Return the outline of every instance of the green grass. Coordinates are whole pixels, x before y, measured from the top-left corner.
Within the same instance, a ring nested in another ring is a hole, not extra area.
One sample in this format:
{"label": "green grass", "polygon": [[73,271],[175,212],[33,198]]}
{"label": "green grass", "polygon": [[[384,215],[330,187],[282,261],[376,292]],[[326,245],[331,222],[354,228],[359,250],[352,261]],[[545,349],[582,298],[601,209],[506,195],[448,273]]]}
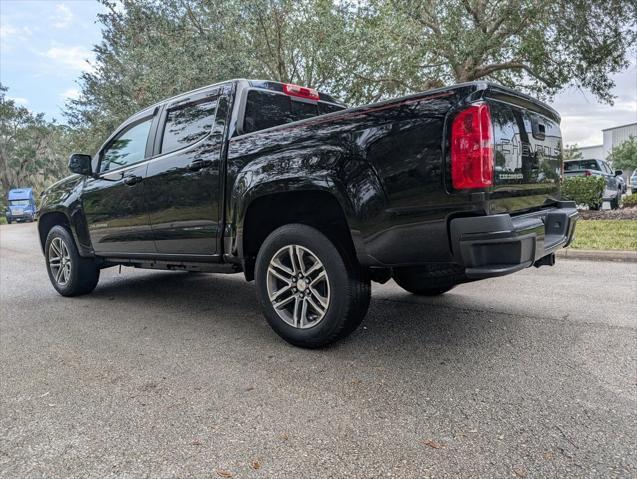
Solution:
{"label": "green grass", "polygon": [[8,224],[7,223],[6,217],[2,216],[0,216],[0,225],[4,224]]}
{"label": "green grass", "polygon": [[578,220],[575,232],[575,240],[570,247],[577,249],[608,250],[614,250],[637,251],[637,221],[629,220]]}

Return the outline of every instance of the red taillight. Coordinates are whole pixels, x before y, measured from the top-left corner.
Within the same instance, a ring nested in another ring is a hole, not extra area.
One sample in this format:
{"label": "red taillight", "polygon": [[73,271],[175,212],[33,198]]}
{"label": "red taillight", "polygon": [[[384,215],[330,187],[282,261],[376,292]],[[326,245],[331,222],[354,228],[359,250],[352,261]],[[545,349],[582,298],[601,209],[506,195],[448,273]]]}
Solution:
{"label": "red taillight", "polygon": [[589,170],[585,170],[584,172],[584,176],[592,176],[592,172]]}
{"label": "red taillight", "polygon": [[318,101],[320,100],[319,93],[313,89],[292,84],[283,84],[283,92],[289,95]]}
{"label": "red taillight", "polygon": [[451,168],[452,184],[455,189],[480,188],[491,186],[493,182],[494,148],[493,143],[493,132],[490,113],[488,105],[481,103],[472,105],[458,114],[453,121],[451,129]]}

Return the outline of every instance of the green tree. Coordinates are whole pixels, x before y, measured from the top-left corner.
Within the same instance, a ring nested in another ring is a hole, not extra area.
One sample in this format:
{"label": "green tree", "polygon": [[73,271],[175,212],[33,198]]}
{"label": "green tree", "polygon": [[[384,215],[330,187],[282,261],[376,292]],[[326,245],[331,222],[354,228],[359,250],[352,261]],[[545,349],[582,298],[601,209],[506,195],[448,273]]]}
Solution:
{"label": "green tree", "polygon": [[[614,83],[610,75],[627,68],[629,55],[634,57],[637,19],[637,3],[629,0],[374,0],[380,15],[387,25],[386,30],[395,30],[397,48],[392,49],[388,55],[401,63],[395,55],[402,55],[409,64],[419,66],[417,72],[381,69],[376,75],[390,79],[394,78],[417,89],[432,83],[446,84],[483,79],[493,81],[544,96],[551,96],[567,86],[586,87],[602,101],[612,103]],[[389,61],[388,69],[394,66]]]}
{"label": "green tree", "polygon": [[88,151],[95,151],[108,134],[130,114],[166,97],[201,86],[234,78],[261,78],[302,84],[335,92],[344,91],[347,83],[343,78],[357,48],[356,35],[352,28],[357,10],[344,5],[337,5],[331,0],[255,0],[251,2],[236,0],[123,0],[118,5],[108,0],[102,0],[108,11],[98,17],[103,27],[103,41],[94,48],[96,56],[93,70],[81,76],[82,95],[70,102],[66,112],[70,124],[81,131],[78,142]]}
{"label": "green tree", "polygon": [[583,159],[583,155],[579,149],[577,144],[572,144],[574,145],[566,146],[563,150],[563,161],[579,160]]}
{"label": "green tree", "polygon": [[616,169],[632,170],[637,169],[637,138],[630,136],[628,140],[625,141],[617,147],[613,148],[607,158]]}
{"label": "green tree", "polygon": [[58,179],[66,173],[66,159],[68,155],[68,140],[70,132],[68,127],[47,122],[42,114],[33,114],[27,108],[17,105],[5,95],[9,88],[0,85],[0,183],[3,199],[8,189],[24,186],[32,186],[39,192],[48,184]]}
{"label": "green tree", "polygon": [[[220,1],[197,4],[193,1],[169,0],[164,1],[140,0],[124,0],[120,3],[102,0],[108,11],[98,16],[103,26],[101,43],[94,47],[96,57],[92,71],[83,73],[80,79],[82,90],[79,98],[69,102],[66,114],[69,123],[78,132],[75,143],[85,152],[93,153],[118,124],[133,113],[159,100],[196,87],[239,76],[246,70],[245,58],[236,56],[233,60],[223,54],[241,34],[235,27],[237,12],[231,8],[223,9]],[[205,22],[199,17],[206,14]]]}
{"label": "green tree", "polygon": [[588,88],[602,101],[611,102],[613,82],[610,75],[626,68],[628,55],[635,52],[637,4],[628,0],[371,0],[125,0],[100,0],[108,9],[98,18],[103,27],[103,40],[96,46],[94,68],[80,77],[81,97],[68,103],[67,118],[77,133],[75,143],[86,152],[94,152],[109,133],[130,114],[166,97],[204,85],[234,78],[260,78],[296,83],[331,92],[351,106],[468,80],[490,80],[546,97],[570,85]]}

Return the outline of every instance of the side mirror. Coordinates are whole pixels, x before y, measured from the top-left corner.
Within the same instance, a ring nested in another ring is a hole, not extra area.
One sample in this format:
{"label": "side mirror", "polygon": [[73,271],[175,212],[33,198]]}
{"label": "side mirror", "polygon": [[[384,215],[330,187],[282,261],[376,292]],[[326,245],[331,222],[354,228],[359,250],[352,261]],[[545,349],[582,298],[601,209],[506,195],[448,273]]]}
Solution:
{"label": "side mirror", "polygon": [[615,170],[615,176],[619,176],[623,175],[623,170]]}
{"label": "side mirror", "polygon": [[74,173],[86,176],[92,176],[92,158],[90,155],[80,154],[72,154],[69,159],[68,167],[71,172]]}

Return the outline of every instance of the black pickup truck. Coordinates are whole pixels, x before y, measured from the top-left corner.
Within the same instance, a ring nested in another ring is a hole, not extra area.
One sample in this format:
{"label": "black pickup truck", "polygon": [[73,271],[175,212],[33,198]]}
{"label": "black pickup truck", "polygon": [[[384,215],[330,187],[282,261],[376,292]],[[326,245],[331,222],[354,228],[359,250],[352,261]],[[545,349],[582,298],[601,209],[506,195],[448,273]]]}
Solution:
{"label": "black pickup truck", "polygon": [[392,278],[406,291],[420,295],[440,295],[460,283],[509,274],[531,266],[553,265],[555,251],[570,244],[578,215],[573,202],[559,201],[562,172],[560,116],[548,106],[515,91],[484,82],[467,83],[350,109],[328,95],[309,88],[275,82],[238,79],[206,87],[166,100],[139,112],[121,125],[94,156],[72,154],[68,168],[75,174],[55,184],[44,193],[38,229],[49,276],[54,288],[65,297],[87,293],[95,289],[102,268],[118,265],[146,268],[224,273],[243,272],[248,281],[255,280],[258,297],[267,321],[286,341],[304,347],[322,347],[354,331],[366,313],[370,299],[370,281],[384,282]]}

